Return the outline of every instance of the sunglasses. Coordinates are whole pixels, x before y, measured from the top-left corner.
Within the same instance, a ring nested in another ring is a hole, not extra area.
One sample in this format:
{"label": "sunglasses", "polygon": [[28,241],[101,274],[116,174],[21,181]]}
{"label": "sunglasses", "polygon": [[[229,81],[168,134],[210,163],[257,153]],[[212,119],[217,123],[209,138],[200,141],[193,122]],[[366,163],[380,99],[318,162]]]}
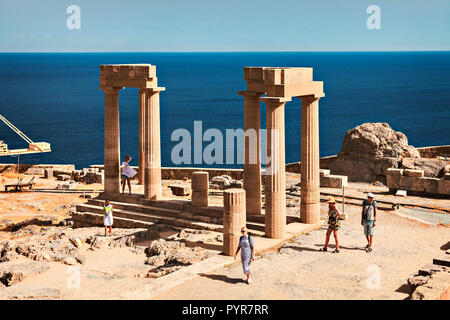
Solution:
{"label": "sunglasses", "polygon": [[242,229],[241,233],[245,233],[247,231],[243,230]]}

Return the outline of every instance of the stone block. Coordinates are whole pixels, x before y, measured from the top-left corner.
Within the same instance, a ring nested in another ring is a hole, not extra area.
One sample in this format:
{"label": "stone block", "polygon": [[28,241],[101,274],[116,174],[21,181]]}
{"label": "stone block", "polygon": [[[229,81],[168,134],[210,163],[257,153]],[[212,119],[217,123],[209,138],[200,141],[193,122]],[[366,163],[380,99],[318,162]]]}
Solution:
{"label": "stone block", "polygon": [[437,194],[439,190],[439,183],[440,179],[436,178],[423,177],[421,180],[423,184],[423,191],[427,193],[433,194]]}
{"label": "stone block", "polygon": [[330,175],[330,170],[328,169],[319,169],[319,171],[320,177],[328,175]]}
{"label": "stone block", "polygon": [[404,170],[404,174],[405,176],[414,177],[424,177],[424,171],[422,170],[406,169]]}
{"label": "stone block", "polygon": [[53,169],[45,169],[44,175],[46,179],[47,178],[48,179],[53,177],[54,176],[53,171]]}
{"label": "stone block", "polygon": [[448,180],[440,179],[438,182],[438,193],[442,195],[450,195],[450,180]]}
{"label": "stone block", "polygon": [[450,267],[450,256],[448,255],[444,255],[440,257],[438,257],[433,259],[433,264],[439,265],[441,266]]}
{"label": "stone block", "polygon": [[95,183],[103,184],[104,182],[104,173],[96,173],[95,178]]}
{"label": "stone block", "polygon": [[418,177],[402,176],[400,179],[400,183],[398,188],[401,189],[411,191],[423,192],[424,190],[423,178]]}
{"label": "stone block", "polygon": [[320,186],[323,187],[340,188],[344,187],[348,184],[348,180],[347,176],[335,175],[327,175],[325,176],[321,176],[320,179]]}
{"label": "stone block", "polygon": [[169,185],[169,187],[171,190],[173,195],[180,196],[186,196],[190,194],[190,192],[189,187],[180,185]]}
{"label": "stone block", "polygon": [[66,181],[71,179],[71,176],[69,175],[64,174],[60,174],[57,176],[57,180],[62,181]]}
{"label": "stone block", "polygon": [[387,180],[387,186],[392,189],[399,189],[400,187],[400,182],[401,178],[403,175],[403,169],[390,168],[386,170]]}
{"label": "stone block", "polygon": [[25,174],[30,175],[36,175],[40,176],[45,174],[45,170],[42,168],[29,168],[25,173]]}
{"label": "stone block", "polygon": [[401,196],[405,197],[407,196],[407,192],[408,191],[404,190],[399,189],[399,191],[398,189],[395,195],[397,196]]}
{"label": "stone block", "polygon": [[446,180],[450,180],[450,173],[448,173],[444,175],[443,179]]}

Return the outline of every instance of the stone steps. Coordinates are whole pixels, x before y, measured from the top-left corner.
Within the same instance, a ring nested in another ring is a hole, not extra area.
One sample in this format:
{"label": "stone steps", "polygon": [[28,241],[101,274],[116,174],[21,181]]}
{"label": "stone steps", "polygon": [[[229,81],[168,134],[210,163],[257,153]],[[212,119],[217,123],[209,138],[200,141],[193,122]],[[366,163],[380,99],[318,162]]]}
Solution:
{"label": "stone steps", "polygon": [[[187,228],[201,230],[207,230],[219,232],[223,232],[223,226],[222,222],[216,224],[213,217],[192,214],[191,212],[181,211],[177,211],[172,209],[158,208],[133,204],[121,203],[111,201],[114,207],[114,225],[117,227],[123,227],[127,228],[130,224],[133,228],[144,227],[148,227],[156,223],[161,223],[183,228]],[[103,202],[98,202],[99,205],[89,203],[76,205],[78,216],[74,218],[74,224],[77,219],[85,219],[89,224],[96,225],[103,225]],[[264,225],[256,223],[250,223],[247,225],[250,234],[257,236],[264,236]],[[76,226],[82,226],[80,221]],[[120,225],[116,224],[117,220]]]}

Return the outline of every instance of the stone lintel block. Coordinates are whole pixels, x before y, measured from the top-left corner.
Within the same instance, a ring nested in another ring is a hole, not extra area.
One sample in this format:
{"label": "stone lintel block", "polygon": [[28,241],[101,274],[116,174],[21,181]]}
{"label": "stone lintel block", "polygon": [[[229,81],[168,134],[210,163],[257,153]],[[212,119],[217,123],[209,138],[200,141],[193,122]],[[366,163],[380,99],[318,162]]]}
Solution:
{"label": "stone lintel block", "polygon": [[409,169],[405,169],[404,171],[404,175],[406,176],[415,177],[424,177],[424,171],[422,170]]}
{"label": "stone lintel block", "polygon": [[319,169],[319,173],[321,177],[323,176],[330,175],[331,171],[328,169]]}
{"label": "stone lintel block", "polygon": [[443,179],[446,180],[450,180],[450,173],[448,173],[444,175]]}
{"label": "stone lintel block", "polygon": [[107,87],[123,88],[124,87],[132,87],[145,89],[154,88],[158,87],[157,78],[155,77],[153,78],[148,79],[126,78],[100,78],[100,89]]}
{"label": "stone lintel block", "polygon": [[148,79],[156,77],[156,66],[149,64],[115,64],[111,65],[100,65],[100,78],[125,78]]}
{"label": "stone lintel block", "polygon": [[423,185],[423,191],[427,193],[437,194],[439,190],[439,181],[442,179],[425,177],[419,180],[421,180],[422,181]]}
{"label": "stone lintel block", "polygon": [[269,67],[264,69],[264,84],[269,85],[286,85],[290,84],[299,85],[303,83],[312,82],[313,80],[313,68],[273,68]]}
{"label": "stone lintel block", "polygon": [[271,96],[290,97],[296,96],[296,97],[312,95],[319,98],[325,96],[323,92],[323,82],[319,81],[315,81],[311,82],[307,82],[299,84],[274,85],[266,85],[267,95]]}

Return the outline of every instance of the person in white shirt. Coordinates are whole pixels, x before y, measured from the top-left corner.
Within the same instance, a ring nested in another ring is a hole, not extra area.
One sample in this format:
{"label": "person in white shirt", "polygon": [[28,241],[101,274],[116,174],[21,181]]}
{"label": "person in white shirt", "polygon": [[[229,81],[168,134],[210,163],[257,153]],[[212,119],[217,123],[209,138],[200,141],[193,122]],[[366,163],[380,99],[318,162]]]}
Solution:
{"label": "person in white shirt", "polygon": [[131,179],[135,176],[137,172],[129,165],[130,160],[131,162],[131,156],[127,155],[121,165],[122,171],[121,177],[122,179],[122,193],[126,192],[125,191],[125,185],[128,184],[129,192],[130,196],[131,194]]}
{"label": "person in white shirt", "polygon": [[113,207],[109,200],[106,200],[103,207],[103,219],[105,230],[105,238],[107,235],[107,229],[109,226],[109,232],[110,236],[112,235],[113,215]]}

